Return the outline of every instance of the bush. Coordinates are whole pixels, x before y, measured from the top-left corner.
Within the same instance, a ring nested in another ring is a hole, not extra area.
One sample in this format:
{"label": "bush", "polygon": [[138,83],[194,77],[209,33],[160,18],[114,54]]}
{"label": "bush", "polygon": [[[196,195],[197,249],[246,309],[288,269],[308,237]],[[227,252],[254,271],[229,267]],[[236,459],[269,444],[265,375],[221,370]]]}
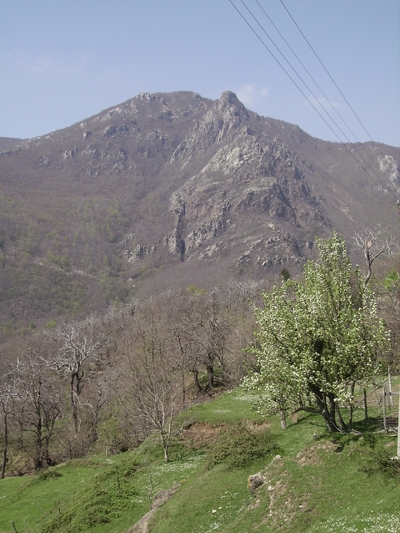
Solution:
{"label": "bush", "polygon": [[134,476],[138,469],[138,463],[134,461],[125,461],[119,466],[113,466],[107,467],[92,478],[90,483],[66,501],[65,505],[60,505],[55,513],[42,526],[41,533],[54,533],[60,531],[67,533],[87,532],[93,528],[107,524],[132,509],[132,499],[139,494],[139,490],[136,486]]}
{"label": "bush", "polygon": [[38,480],[42,481],[44,480],[61,477],[62,475],[60,472],[54,469],[48,469],[41,471],[38,476]]}
{"label": "bush", "polygon": [[380,472],[389,477],[398,479],[400,482],[400,459],[395,457],[386,449],[381,449],[377,450],[372,450],[368,452],[367,457],[366,463],[363,465],[363,469],[366,473],[371,474]]}
{"label": "bush", "polygon": [[230,468],[235,468],[246,465],[259,458],[268,456],[277,450],[276,439],[268,429],[258,430],[250,430],[242,423],[237,425],[224,428],[208,453],[207,469],[211,469],[218,464],[224,463]]}

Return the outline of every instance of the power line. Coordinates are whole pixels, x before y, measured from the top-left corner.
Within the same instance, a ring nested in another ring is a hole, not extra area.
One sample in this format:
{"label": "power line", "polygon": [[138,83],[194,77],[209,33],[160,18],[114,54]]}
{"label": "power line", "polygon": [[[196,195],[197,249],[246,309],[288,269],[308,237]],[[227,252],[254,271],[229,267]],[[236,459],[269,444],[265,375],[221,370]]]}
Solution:
{"label": "power line", "polygon": [[[324,106],[318,99],[314,93],[302,78],[276,44],[256,17],[244,2],[243,0],[240,0],[242,4],[259,26],[264,33],[268,38],[295,74],[303,84],[332,122],[347,141],[357,153],[363,161],[363,158],[358,149],[344,132],[333,118],[329,112]],[[365,162],[378,179],[380,179],[376,173],[373,167],[366,161]],[[339,116],[342,120],[347,128],[351,131],[344,120]],[[337,134],[337,138],[342,142],[342,141]],[[311,101],[307,98],[309,102]]]}
{"label": "power line", "polygon": [[354,133],[337,110],[323,90],[320,86],[307,68],[293,49],[290,44],[285,38],[278,28],[274,23],[265,10],[261,5],[258,0],[255,0],[257,4],[277,32],[293,54],[305,71],[309,76],[319,90],[326,99],[328,103],[336,113],[350,132],[355,138],[359,142],[360,142]]}
{"label": "power line", "polygon": [[374,143],[375,147],[379,150],[382,156],[384,157],[384,155],[381,151],[378,145],[377,145],[357,114],[345,96],[333,78],[316,52],[310,43],[297,23],[287,8],[282,0],[280,2],[297,28],[314,54],[317,59],[341,95],[352,112],[368,136],[370,140]]}
{"label": "power line", "polygon": [[[365,149],[363,145],[341,115],[314,77],[304,64],[300,58],[281,32],[267,13],[260,3],[259,0],[255,0],[257,4],[271,24],[277,32],[294,56],[314,83],[333,110],[334,111],[351,134],[360,145],[363,152],[375,162],[374,158],[367,149]],[[371,169],[375,172],[372,168]]]}
{"label": "power line", "polygon": [[[378,184],[368,171],[344,142],[330,124],[315,106],[308,96],[305,93],[270,49],[251,24],[233,2],[232,0],[229,0],[230,3],[244,21],[281,68],[304,97],[318,114],[338,140],[350,154],[353,158],[369,176],[378,188],[382,188],[383,192],[388,196],[386,190],[386,186],[383,181],[381,181],[382,185]],[[279,49],[279,48],[274,42],[249,8],[244,4],[243,0],[240,0],[243,5],[260,27],[293,71],[303,84],[310,92],[314,97],[318,101],[318,100],[308,86]],[[320,102],[318,103],[338,129],[361,158],[363,162],[363,159],[357,148],[351,142],[328,112]],[[367,163],[371,170],[376,174],[374,169]]]}
{"label": "power line", "polygon": [[[312,75],[306,67],[293,49],[261,5],[259,0],[255,0],[257,4],[298,61],[325,98],[328,103],[332,108],[359,144],[361,149],[371,160],[375,164],[375,160],[372,154],[365,148],[364,144],[360,141],[340,114]],[[305,40],[330,78],[365,131],[374,145],[378,149],[383,159],[385,156],[366,129],[346,98],[309,42],[289,11],[284,4],[282,0],[279,0]],[[363,156],[349,139],[337,125],[323,105],[319,102],[320,105],[325,111],[339,130],[357,153],[363,160]],[[381,182],[381,186],[385,189],[386,185],[381,177],[369,163],[364,159],[365,162],[370,169]],[[242,3],[250,13],[250,11],[242,0],[241,0]],[[307,88],[309,90],[308,86],[301,80]],[[298,73],[296,72],[297,76],[301,79]],[[312,95],[316,98],[314,94],[310,91]]]}
{"label": "power line", "polygon": [[[282,0],[280,2],[286,11],[300,33],[319,62],[348,106],[351,111],[363,129],[366,133],[370,140],[381,155],[384,160],[385,156],[378,145],[373,139],[371,135],[364,125],[356,112],[335,81],[315,50],[289,11]],[[369,154],[373,161],[373,156],[365,149],[365,152]],[[364,151],[364,147],[361,145],[363,149]],[[382,182],[381,178],[379,178],[381,181]]]}

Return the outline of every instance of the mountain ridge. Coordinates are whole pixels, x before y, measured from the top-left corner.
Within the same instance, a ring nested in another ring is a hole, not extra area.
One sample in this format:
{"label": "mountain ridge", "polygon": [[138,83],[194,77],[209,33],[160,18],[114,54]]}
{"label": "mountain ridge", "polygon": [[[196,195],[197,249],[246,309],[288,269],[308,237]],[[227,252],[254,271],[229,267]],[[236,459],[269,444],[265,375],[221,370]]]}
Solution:
{"label": "mountain ridge", "polygon": [[[326,236],[335,228],[350,242],[353,233],[379,224],[398,234],[398,218],[395,200],[400,184],[400,148],[367,143],[350,147],[313,138],[298,127],[275,119],[262,117],[247,109],[232,92],[226,90],[216,102],[187,91],[172,93],[144,93],[66,128],[33,139],[18,141],[0,139],[1,240],[0,313],[4,333],[33,323],[100,310],[113,303],[120,303],[183,284],[209,287],[237,280],[266,280],[284,268],[295,275],[307,259],[312,258],[315,235]],[[354,159],[361,147],[372,154],[369,161],[379,177],[369,176]]]}

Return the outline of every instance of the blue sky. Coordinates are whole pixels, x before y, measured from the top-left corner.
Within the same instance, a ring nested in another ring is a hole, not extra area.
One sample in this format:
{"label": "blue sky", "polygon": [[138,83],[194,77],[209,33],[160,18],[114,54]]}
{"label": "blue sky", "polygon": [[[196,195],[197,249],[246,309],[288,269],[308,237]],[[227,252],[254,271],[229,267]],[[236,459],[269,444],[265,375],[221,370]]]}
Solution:
{"label": "blue sky", "polygon": [[[234,91],[247,107],[262,115],[280,119],[296,124],[315,137],[327,140],[346,140],[333,124],[335,135],[309,103],[322,101],[351,141],[366,141],[370,138],[351,111],[287,13],[286,7],[373,139],[400,147],[400,0],[281,0],[248,0],[243,0],[309,87],[305,88],[246,10],[241,0],[231,0],[249,20],[267,45],[301,88],[300,92],[227,0],[0,0],[0,136],[29,138],[63,128],[144,92],[194,91],[205,97],[217,99],[225,89]],[[258,6],[263,8],[317,82],[317,88]],[[344,119],[352,133],[341,122],[337,113]]]}

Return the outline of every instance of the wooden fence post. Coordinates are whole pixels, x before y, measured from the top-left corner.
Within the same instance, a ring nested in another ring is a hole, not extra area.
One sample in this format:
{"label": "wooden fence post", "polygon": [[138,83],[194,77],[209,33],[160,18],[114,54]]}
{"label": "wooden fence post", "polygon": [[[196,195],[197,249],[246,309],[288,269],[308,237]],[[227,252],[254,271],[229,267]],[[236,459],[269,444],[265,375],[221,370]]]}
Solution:
{"label": "wooden fence post", "polygon": [[383,392],[383,419],[384,429],[387,434],[387,430],[386,411],[386,385],[384,385]]}
{"label": "wooden fence post", "polygon": [[368,420],[368,413],[367,398],[367,394],[366,389],[363,390],[364,396],[364,406],[365,420]]}

